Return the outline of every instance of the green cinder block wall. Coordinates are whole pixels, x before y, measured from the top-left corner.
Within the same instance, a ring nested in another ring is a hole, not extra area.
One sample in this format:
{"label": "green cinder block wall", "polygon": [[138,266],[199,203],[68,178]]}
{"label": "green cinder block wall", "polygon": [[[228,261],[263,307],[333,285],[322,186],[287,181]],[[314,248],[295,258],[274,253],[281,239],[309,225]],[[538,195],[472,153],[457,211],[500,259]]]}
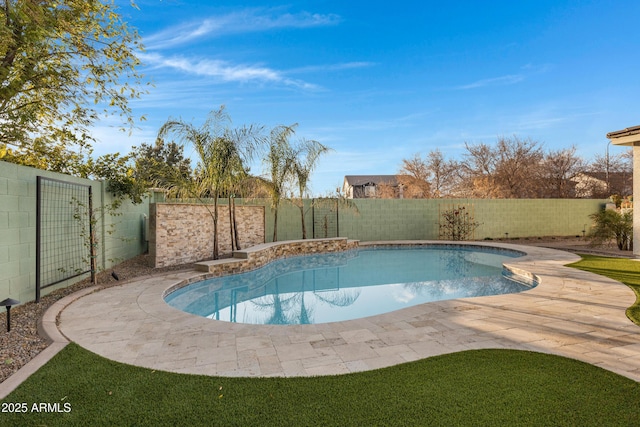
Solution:
{"label": "green cinder block wall", "polygon": [[509,238],[552,236],[582,236],[582,229],[588,233],[592,222],[588,216],[603,208],[606,200],[580,199],[458,199],[400,200],[383,199],[362,199],[354,200],[359,212],[355,214],[348,211],[341,211],[339,217],[340,236],[366,241],[385,240],[431,240],[439,238],[439,219],[440,211],[459,206],[466,206],[473,214],[474,221],[480,223],[474,235],[475,240],[504,238],[508,232]]}
{"label": "green cinder block wall", "polygon": [[[112,195],[107,192],[105,183],[83,179],[0,161],[0,300],[11,297],[24,303],[35,299],[36,273],[36,182],[38,176],[92,186],[94,208],[98,210],[113,200]],[[98,262],[101,268],[108,268],[118,262],[139,254],[146,250],[146,243],[143,238],[143,216],[148,214],[148,202],[137,205],[125,202],[116,216],[98,214],[98,231],[99,247]],[[83,276],[42,289],[41,295],[66,286],[85,277]]]}
{"label": "green cinder block wall", "polygon": [[[339,205],[337,217],[339,236],[365,241],[390,240],[435,240],[439,238],[439,220],[440,212],[454,207],[464,206],[471,211],[475,222],[479,224],[474,236],[476,240],[505,238],[507,232],[509,238],[517,238],[551,236],[582,236],[583,229],[588,235],[592,222],[589,216],[603,208],[607,200],[585,199],[355,199],[351,201],[357,208],[356,210]],[[300,239],[302,235],[299,208],[286,201],[282,201],[278,215],[278,240]],[[246,203],[265,204],[266,232],[265,241],[271,241],[273,232],[273,211],[267,201],[254,201]],[[305,200],[305,221],[307,228],[308,237],[312,237],[313,223],[313,209],[311,200]]]}

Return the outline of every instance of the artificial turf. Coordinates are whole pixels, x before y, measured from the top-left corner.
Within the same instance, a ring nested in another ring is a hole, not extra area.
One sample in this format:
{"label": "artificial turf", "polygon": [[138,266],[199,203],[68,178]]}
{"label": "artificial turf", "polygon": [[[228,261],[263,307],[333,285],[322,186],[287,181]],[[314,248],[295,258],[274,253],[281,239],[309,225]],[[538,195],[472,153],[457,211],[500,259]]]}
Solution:
{"label": "artificial turf", "polygon": [[[105,359],[71,343],[2,402],[2,409],[8,409],[10,403],[26,403],[27,413],[1,413],[1,425],[94,426],[201,426],[324,426],[525,425],[571,425],[575,426],[640,425],[640,383],[588,364],[574,360],[540,353],[510,350],[476,350],[434,357],[378,370],[345,375],[307,378],[231,378],[176,374],[136,367]],[[33,403],[58,403],[62,412],[46,413],[32,411]]]}
{"label": "artificial turf", "polygon": [[[236,378],[184,375],[140,368],[104,359],[72,343],[1,402],[0,425],[95,426],[161,426],[165,425],[214,426],[329,426],[520,425],[594,425],[640,425],[640,383],[583,362],[546,354],[511,350],[477,350],[439,356],[378,370],[345,375],[309,378]],[[626,259],[581,255],[584,259],[570,266],[607,276],[625,283],[635,291],[639,300],[626,311],[629,317],[640,325],[640,262]]]}
{"label": "artificial turf", "polygon": [[626,310],[626,314],[629,319],[640,326],[640,261],[624,258],[616,258],[584,254],[580,254],[582,260],[568,265],[568,266],[598,274],[608,277],[621,282],[630,287],[636,294],[636,302]]}

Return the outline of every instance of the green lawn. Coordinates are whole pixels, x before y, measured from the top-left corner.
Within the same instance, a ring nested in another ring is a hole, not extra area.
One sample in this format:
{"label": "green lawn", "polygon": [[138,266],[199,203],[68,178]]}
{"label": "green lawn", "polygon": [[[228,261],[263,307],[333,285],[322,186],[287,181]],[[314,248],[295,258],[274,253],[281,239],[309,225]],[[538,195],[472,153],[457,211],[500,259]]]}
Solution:
{"label": "green lawn", "polygon": [[583,259],[568,266],[602,275],[620,281],[633,289],[636,294],[636,302],[625,311],[628,318],[638,325],[640,325],[640,261],[623,258],[617,258],[580,254]]}
{"label": "green lawn", "polygon": [[[545,354],[507,350],[476,350],[435,357],[379,370],[339,376],[304,378],[226,378],[175,374],[130,366],[107,360],[71,343],[3,401],[3,410],[9,409],[9,403],[26,403],[27,414],[0,414],[1,425],[83,426],[87,425],[188,426],[286,426],[461,425],[572,425],[577,426],[640,425],[640,383],[582,362]],[[34,403],[60,403],[61,413],[32,413]]]}

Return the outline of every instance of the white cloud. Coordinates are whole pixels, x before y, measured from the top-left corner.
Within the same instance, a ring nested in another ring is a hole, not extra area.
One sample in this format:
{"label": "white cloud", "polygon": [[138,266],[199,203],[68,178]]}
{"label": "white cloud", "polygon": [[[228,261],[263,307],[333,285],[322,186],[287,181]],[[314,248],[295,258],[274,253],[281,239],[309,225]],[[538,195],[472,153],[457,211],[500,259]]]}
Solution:
{"label": "white cloud", "polygon": [[403,284],[395,284],[391,285],[392,291],[392,296],[394,300],[401,303],[406,304],[410,302],[416,298],[416,294],[413,292]]}
{"label": "white cloud", "polygon": [[295,13],[287,13],[278,8],[265,9],[261,8],[254,8],[219,16],[211,17],[198,21],[178,25],[161,31],[144,38],[144,42],[148,50],[168,48],[178,46],[199,39],[209,37],[219,37],[224,35],[266,31],[281,28],[304,28],[337,25],[341,20],[340,16],[333,14],[321,14],[305,12]]}
{"label": "white cloud", "polygon": [[526,78],[520,74],[516,74],[514,75],[509,75],[493,78],[479,80],[472,83],[465,85],[459,86],[455,89],[464,90],[479,88],[489,86],[495,86],[510,85],[518,83],[524,80]]}
{"label": "white cloud", "polygon": [[286,72],[290,74],[309,73],[316,72],[337,71],[349,69],[363,68],[370,67],[377,64],[372,62],[358,61],[353,61],[355,62],[350,62],[334,64],[316,65],[301,67],[289,70]]}
{"label": "white cloud", "polygon": [[260,32],[278,29],[300,29],[336,25],[341,21],[341,17],[335,14],[322,14],[306,12],[291,13],[282,8],[248,8],[240,11],[209,17],[196,21],[179,24],[142,38],[147,50],[147,52],[138,56],[146,65],[157,69],[166,68],[194,75],[214,78],[212,83],[236,82],[241,83],[271,83],[293,88],[314,91],[322,89],[320,86],[287,76],[305,70],[327,71],[363,67],[371,64],[363,62],[351,62],[322,66],[308,67],[287,71],[278,70],[259,64],[240,64],[221,59],[206,59],[205,55],[188,57],[181,54],[170,54],[162,50],[188,45],[192,47],[199,41],[227,35]]}
{"label": "white cloud", "polygon": [[206,20],[199,23],[188,24],[168,29],[152,35],[143,39],[147,49],[161,49],[184,44],[188,42],[205,36],[216,30],[221,28],[222,23],[211,20]]}
{"label": "white cloud", "polygon": [[177,56],[166,57],[157,53],[141,54],[141,59],[146,62],[149,66],[162,68],[165,67],[191,74],[216,78],[221,82],[238,82],[242,83],[253,82],[270,82],[303,89],[308,90],[320,90],[319,86],[299,80],[288,78],[282,72],[266,67],[258,65],[233,64],[227,61],[222,60],[202,59],[193,59]]}
{"label": "white cloud", "polygon": [[528,77],[538,74],[543,74],[550,71],[555,67],[551,64],[546,64],[538,65],[529,63],[521,67],[523,73],[513,74],[492,78],[478,80],[469,84],[459,86],[455,89],[462,90],[474,89],[489,86],[502,86],[515,84],[523,81]]}

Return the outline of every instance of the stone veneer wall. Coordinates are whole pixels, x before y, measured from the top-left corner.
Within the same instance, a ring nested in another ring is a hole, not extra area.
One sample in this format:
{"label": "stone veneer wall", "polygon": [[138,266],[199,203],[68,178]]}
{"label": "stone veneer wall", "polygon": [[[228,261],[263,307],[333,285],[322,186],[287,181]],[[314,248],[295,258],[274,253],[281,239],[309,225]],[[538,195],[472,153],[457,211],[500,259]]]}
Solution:
{"label": "stone veneer wall", "polygon": [[196,270],[210,273],[207,277],[213,277],[253,270],[261,267],[275,260],[294,256],[338,252],[358,248],[358,241],[345,238],[330,238],[326,239],[311,239],[288,241],[257,245],[246,250],[235,252],[233,260],[221,260],[200,262],[196,264]]}
{"label": "stone veneer wall", "polygon": [[[149,245],[150,265],[156,268],[195,262],[212,258],[213,250],[213,222],[209,209],[213,209],[213,205],[186,204],[152,203],[149,208],[150,215],[149,222]],[[241,249],[265,242],[265,215],[263,206],[236,206],[236,220]],[[230,226],[228,206],[220,205],[218,210],[219,254],[231,254]]]}

